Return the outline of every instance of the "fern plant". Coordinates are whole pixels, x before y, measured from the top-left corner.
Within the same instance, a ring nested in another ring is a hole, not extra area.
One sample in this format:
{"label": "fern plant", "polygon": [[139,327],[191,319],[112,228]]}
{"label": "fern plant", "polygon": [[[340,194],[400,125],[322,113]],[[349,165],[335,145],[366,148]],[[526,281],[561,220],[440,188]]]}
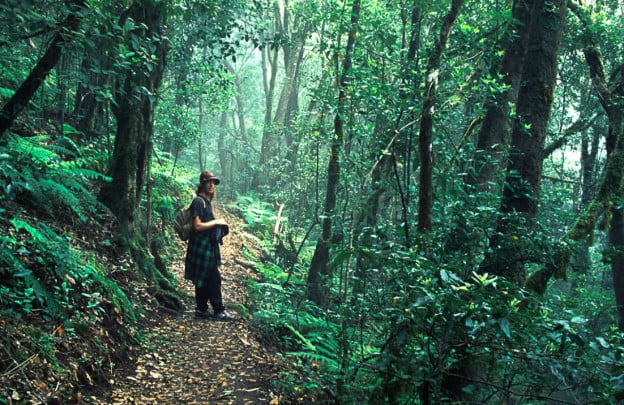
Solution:
{"label": "fern plant", "polygon": [[[43,360],[52,366],[51,370],[65,370],[56,356],[56,344],[63,340],[70,348],[80,341],[81,350],[87,352],[123,350],[119,344],[108,347],[97,342],[92,338],[104,323],[116,322],[124,326],[114,329],[123,338],[118,342],[129,342],[138,337],[132,327],[136,320],[135,310],[129,298],[111,276],[108,269],[99,263],[103,258],[81,253],[75,246],[85,232],[104,232],[105,228],[90,219],[102,217],[106,212],[93,196],[94,182],[106,178],[91,166],[80,149],[68,139],[40,136],[26,139],[13,136],[0,146],[0,271],[0,316],[5,333],[0,342],[10,351],[9,356],[19,359],[38,353],[28,353],[28,348],[35,348]],[[28,332],[28,325],[46,322],[61,326],[56,330],[33,333]],[[21,341],[24,346],[4,345],[12,341]],[[103,357],[115,357],[111,352]]]}
{"label": "fern plant", "polygon": [[46,136],[39,136],[27,139],[16,137],[9,139],[8,145],[0,154],[0,162],[6,163],[0,167],[0,186],[3,192],[2,197],[11,200],[18,200],[31,206],[33,210],[46,213],[50,217],[62,216],[68,224],[79,223],[84,224],[100,207],[91,190],[93,180],[106,179],[104,176],[87,167],[83,167],[85,162],[76,158],[80,153],[76,145],[68,138],[58,143]]}
{"label": "fern plant", "polygon": [[[271,232],[276,220],[276,214],[269,204],[263,202],[252,196],[246,195],[248,196],[239,196],[235,203],[229,204],[229,208],[238,213],[242,216],[245,222],[245,226],[257,236],[264,238],[266,240],[270,240]],[[282,217],[282,221],[287,220]]]}

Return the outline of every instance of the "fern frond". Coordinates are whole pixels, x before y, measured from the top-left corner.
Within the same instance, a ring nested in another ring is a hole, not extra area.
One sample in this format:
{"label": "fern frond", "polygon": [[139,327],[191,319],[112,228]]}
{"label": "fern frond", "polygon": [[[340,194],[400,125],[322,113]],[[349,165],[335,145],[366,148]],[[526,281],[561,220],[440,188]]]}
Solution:
{"label": "fern frond", "polygon": [[16,168],[9,159],[5,160],[3,155],[0,155],[0,187],[2,194],[10,199],[13,199],[17,190],[14,183],[22,178],[22,174]]}
{"label": "fern frond", "polygon": [[315,340],[319,340],[316,345],[318,353],[326,357],[336,358],[340,352],[340,348],[337,339],[333,337],[329,338],[325,336],[320,336]]}
{"label": "fern frond", "polygon": [[316,351],[316,348],[312,342],[304,336],[295,328],[291,325],[289,324],[285,324],[285,326],[295,334],[308,349],[312,351]]}
{"label": "fern frond", "polygon": [[0,97],[7,98],[9,98],[13,96],[15,92],[15,90],[2,87],[0,87]]}
{"label": "fern frond", "polygon": [[83,133],[71,125],[67,123],[64,123],[63,126],[63,134],[74,135],[80,135]]}
{"label": "fern frond", "polygon": [[60,181],[78,197],[83,206],[92,206],[93,204],[97,204],[97,200],[96,196],[89,187],[91,182],[83,176],[77,175],[77,170],[79,173],[82,169],[75,169],[64,169],[59,171],[60,177]]}
{"label": "fern frond", "polygon": [[63,184],[51,179],[42,179],[40,181],[41,187],[44,191],[45,194],[54,205],[59,206],[64,206],[70,208],[78,217],[82,222],[86,222],[86,217],[83,211],[80,199],[69,189]]}
{"label": "fern frond", "polygon": [[111,179],[110,177],[103,174],[99,172],[94,170],[81,167],[77,167],[74,165],[68,164],[68,162],[64,162],[64,166],[73,174],[80,177],[95,181],[110,181]]}
{"label": "fern frond", "polygon": [[[98,285],[98,289],[104,293],[103,295],[108,297],[116,308],[119,308],[124,314],[126,316],[134,322],[136,319],[136,314],[134,311],[134,306],[128,297],[116,282],[107,277],[108,272],[105,268],[95,265],[88,264],[83,266],[77,266],[81,274],[75,274],[82,278],[92,280]],[[95,258],[90,259],[95,260]]]}
{"label": "fern frond", "polygon": [[34,227],[29,223],[18,218],[15,218],[10,221],[18,232],[24,230],[29,233],[31,237],[34,241],[39,243],[47,241],[47,235],[44,234],[46,228],[44,225],[44,229],[43,233],[39,228]]}
{"label": "fern frond", "polygon": [[36,278],[32,274],[25,277],[25,284],[28,288],[32,288],[33,292],[35,296],[42,306],[44,306],[49,314],[56,318],[60,317],[63,313],[62,309],[54,295],[50,292],[42,282]]}
{"label": "fern frond", "polygon": [[64,169],[59,171],[59,175],[58,179],[62,184],[73,192],[80,194],[81,200],[83,197],[89,199],[93,198],[93,196],[85,186],[86,180],[75,175],[71,170]]}
{"label": "fern frond", "polygon": [[15,153],[19,156],[21,156],[27,160],[48,165],[52,163],[60,160],[59,155],[43,146],[49,141],[49,136],[35,136],[37,137],[25,138],[18,138],[14,145],[16,146]]}
{"label": "fern frond", "polygon": [[305,359],[311,361],[323,364],[326,368],[329,373],[334,373],[340,370],[340,365],[338,361],[335,357],[328,357],[320,353],[312,352],[299,351],[297,352],[288,352],[288,354],[297,357]]}
{"label": "fern frond", "polygon": [[80,148],[69,138],[65,136],[62,136],[57,138],[54,142],[46,146],[49,150],[58,154],[73,158],[79,157],[81,155]]}

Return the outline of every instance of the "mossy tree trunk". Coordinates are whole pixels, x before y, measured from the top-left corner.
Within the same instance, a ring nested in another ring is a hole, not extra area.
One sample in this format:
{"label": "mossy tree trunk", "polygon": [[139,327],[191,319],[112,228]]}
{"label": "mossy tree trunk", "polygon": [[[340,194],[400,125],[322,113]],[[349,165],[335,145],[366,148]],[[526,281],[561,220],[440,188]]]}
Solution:
{"label": "mossy tree trunk", "polygon": [[167,44],[162,32],[164,23],[164,2],[146,0],[130,6],[122,17],[120,26],[130,26],[125,24],[128,19],[134,21],[134,27],[126,32],[129,48],[133,50],[136,46],[154,49],[149,54],[156,58],[152,61],[143,61],[143,65],[130,66],[116,88],[113,112],[117,121],[117,127],[112,162],[109,170],[112,181],[103,185],[100,194],[100,200],[106,204],[117,217],[119,235],[122,239],[133,239],[137,234],[137,212],[141,199],[146,179],[147,168],[151,161],[153,126],[153,118],[156,101],[156,93],[160,86],[164,69]]}
{"label": "mossy tree trunk", "polygon": [[[618,327],[624,330],[624,273],[622,252],[623,247],[621,212],[617,212],[624,196],[624,107],[621,102],[624,97],[624,65],[620,65],[613,70],[607,82],[602,55],[592,39],[584,51],[585,57],[593,84],[599,100],[607,116],[609,128],[606,141],[607,159],[605,170],[596,195],[576,221],[574,225],[562,238],[562,247],[548,265],[533,273],[527,282],[527,287],[541,294],[545,293],[549,280],[553,277],[565,278],[567,269],[573,252],[565,246],[582,243],[591,238],[597,221],[603,216],[610,220],[609,238],[613,278],[618,315]],[[570,2],[572,11],[577,15],[587,30],[588,37],[592,38],[589,17],[581,7]]]}
{"label": "mossy tree trunk", "polygon": [[598,194],[602,201],[608,218],[610,218],[608,237],[609,246],[608,255],[610,262],[617,309],[617,323],[620,331],[624,331],[624,212],[622,208],[624,197],[624,107],[621,101],[624,97],[624,64],[617,67],[612,74],[610,84],[606,80],[601,56],[596,48],[590,47],[585,50],[586,59],[590,68],[591,76],[603,107],[607,115],[609,127],[606,143],[607,157],[608,161],[604,179]]}
{"label": "mossy tree trunk", "polygon": [[298,141],[295,137],[297,133],[293,128],[293,123],[299,108],[299,86],[301,66],[305,51],[306,40],[308,36],[309,24],[301,24],[297,15],[292,25],[291,34],[296,40],[284,47],[285,80],[283,84],[274,119],[275,126],[279,128],[283,128],[285,153],[283,154],[287,167],[285,169],[289,175],[284,177],[285,181],[289,182],[294,179],[297,160],[297,155]]}
{"label": "mossy tree trunk", "polygon": [[509,23],[509,27],[506,36],[507,46],[498,72],[502,81],[501,85],[505,86],[503,91],[492,94],[485,102],[485,115],[478,134],[476,147],[477,153],[473,162],[473,175],[467,178],[468,184],[475,186],[478,191],[486,191],[499,192],[492,189],[491,185],[503,168],[506,150],[510,143],[511,133],[510,106],[515,104],[517,100],[524,58],[527,50],[532,12],[531,8],[534,4],[521,0],[515,0],[512,9],[512,15],[513,21]]}
{"label": "mossy tree trunk", "polygon": [[[295,117],[298,106],[298,95],[300,71],[301,64],[305,50],[305,45],[309,30],[309,26],[301,22],[298,16],[293,17],[287,0],[282,6],[276,1],[273,8],[275,27],[275,37],[292,38],[292,41],[285,41],[271,53],[269,46],[263,53],[263,66],[265,93],[265,103],[266,107],[263,133],[258,168],[253,177],[251,186],[254,190],[260,186],[275,186],[279,180],[278,171],[287,169],[280,167],[280,161],[284,158],[290,168],[294,167],[296,155],[291,148],[297,147],[289,131],[292,121]],[[281,89],[276,95],[276,75],[278,67],[278,55],[281,50],[283,55],[284,74]],[[275,110],[273,115],[273,108],[275,104]]]}
{"label": "mossy tree trunk", "polygon": [[[396,187],[398,188],[403,209],[403,227],[406,249],[411,248],[409,213],[407,209],[410,203],[410,190],[412,143],[414,135],[413,123],[417,121],[417,114],[411,111],[407,113],[409,123],[403,129],[399,126],[408,109],[417,103],[419,98],[419,67],[418,52],[420,44],[421,6],[420,1],[414,1],[409,19],[404,20],[402,26],[402,36],[409,38],[406,43],[407,47],[402,65],[400,97],[405,103],[398,112],[393,126],[384,113],[376,116],[373,134],[385,134],[371,141],[368,149],[374,164],[363,183],[365,202],[358,207],[353,224],[354,233],[353,245],[360,247],[369,246],[375,250],[378,244],[377,235],[378,222],[385,206],[391,206],[393,200],[391,179],[395,179]],[[357,255],[353,291],[354,296],[365,292],[369,282],[376,282],[370,275],[369,269],[377,267],[378,263],[376,255]],[[403,159],[405,166],[401,175],[397,167],[398,159]],[[388,85],[387,77],[382,76],[379,85]]]}
{"label": "mossy tree trunk", "polygon": [[[516,107],[516,115],[512,124],[511,145],[500,210],[502,215],[498,222],[496,236],[489,240],[493,253],[487,256],[481,268],[482,272],[502,276],[519,285],[524,285],[526,277],[522,247],[524,234],[533,226],[537,215],[540,193],[544,147],[556,84],[559,51],[567,7],[567,0],[548,1],[542,0],[534,0],[534,14],[530,35]],[[507,216],[515,213],[521,215],[523,219],[519,228],[507,220]]]}
{"label": "mossy tree trunk", "polygon": [[[606,80],[601,53],[595,46],[588,46],[584,52],[594,86],[609,122],[609,128],[606,140],[607,162],[603,178],[595,198],[562,239],[567,244],[582,242],[592,235],[596,223],[600,217],[605,216],[609,221],[609,255],[617,308],[618,328],[624,332],[624,221],[621,202],[624,198],[624,108],[621,101],[624,97],[624,65],[618,66],[611,75],[610,83]],[[565,249],[554,259],[552,264],[541,269],[533,274],[527,282],[527,287],[539,293],[545,293],[548,281],[554,276],[565,277],[565,271],[571,259],[571,252]]]}
{"label": "mossy tree trunk", "polygon": [[[236,106],[235,110],[232,114],[233,119],[238,125],[237,131],[240,141],[244,148],[249,147],[248,134],[245,115],[248,108],[244,94],[244,89],[240,78],[241,73],[231,62],[224,60],[223,62],[226,69],[233,77],[233,83],[235,87],[235,96]],[[225,144],[225,139],[227,132],[226,122],[228,114],[221,114],[220,128],[218,136],[218,153],[221,170],[221,177],[229,178],[234,181],[234,170],[232,170],[233,165],[240,162],[231,162],[234,156],[228,156]]]}
{"label": "mossy tree trunk", "polygon": [[158,0],[144,0],[132,4],[123,14],[119,25],[126,28],[127,47],[136,51],[135,56],[144,54],[147,58],[131,63],[115,90],[113,112],[118,122],[110,171],[112,181],[103,185],[99,197],[114,213],[118,221],[118,241],[127,248],[135,261],[138,270],[150,285],[150,294],[154,295],[163,306],[176,310],[181,310],[183,305],[175,288],[175,277],[162,266],[158,266],[154,259],[159,259],[157,248],[148,244],[141,229],[147,231],[152,227],[145,221],[140,221],[139,209],[143,196],[149,170],[153,145],[154,113],[157,98],[156,94],[161,85],[169,43],[163,35],[167,2]]}
{"label": "mossy tree trunk", "polygon": [[[613,287],[616,300],[617,312],[617,326],[620,331],[624,333],[624,212],[620,205],[617,207],[612,207],[611,222],[608,237],[609,237],[610,251],[611,270],[613,281]],[[620,199],[624,198],[624,194],[620,191],[619,195]]]}

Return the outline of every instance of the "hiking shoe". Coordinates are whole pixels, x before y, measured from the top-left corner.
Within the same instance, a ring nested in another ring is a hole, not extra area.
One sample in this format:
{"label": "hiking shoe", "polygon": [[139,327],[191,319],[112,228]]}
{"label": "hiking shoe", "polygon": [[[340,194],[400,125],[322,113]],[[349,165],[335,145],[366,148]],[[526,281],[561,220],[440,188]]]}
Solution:
{"label": "hiking shoe", "polygon": [[226,310],[219,312],[214,315],[214,318],[221,321],[230,321],[235,319],[235,318],[231,316]]}
{"label": "hiking shoe", "polygon": [[209,311],[205,310],[205,311],[196,310],[195,313],[195,318],[200,319],[209,319],[212,317]]}

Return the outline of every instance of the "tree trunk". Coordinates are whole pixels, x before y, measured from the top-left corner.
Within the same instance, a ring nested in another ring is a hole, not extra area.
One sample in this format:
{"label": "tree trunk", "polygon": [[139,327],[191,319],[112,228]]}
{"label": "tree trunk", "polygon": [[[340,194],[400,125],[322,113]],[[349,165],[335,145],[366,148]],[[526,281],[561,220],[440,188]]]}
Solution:
{"label": "tree trunk", "polygon": [[[581,149],[580,188],[577,192],[580,196],[579,201],[574,203],[573,211],[576,215],[580,215],[589,205],[596,194],[597,176],[598,151],[600,150],[600,142],[607,131],[595,118],[589,121],[588,127],[581,132]],[[588,237],[574,246],[570,262],[570,270],[578,274],[587,274],[591,267],[590,249],[593,243]],[[597,106],[589,104],[590,86],[588,85],[588,90],[582,97],[579,111],[591,111],[595,110]],[[572,279],[572,292],[576,294],[579,278]]]}
{"label": "tree trunk", "polygon": [[436,99],[437,84],[442,56],[452,28],[458,16],[464,0],[453,0],[450,11],[445,17],[438,37],[435,43],[427,65],[425,84],[425,92],[421,119],[419,140],[420,172],[418,215],[418,231],[424,233],[430,230],[432,226],[433,186],[432,178],[433,172],[433,118]]}
{"label": "tree trunk", "polygon": [[284,80],[273,120],[274,125],[284,127],[288,126],[288,120],[291,116],[289,107],[292,103],[290,98],[298,87],[297,82],[299,74],[299,68],[305,44],[305,32],[297,32],[298,40],[295,46],[285,46],[284,55],[285,70],[284,75]]}
{"label": "tree trunk", "polygon": [[[227,150],[225,144],[225,137],[227,134],[227,128],[226,124],[227,120],[227,113],[225,111],[221,113],[219,130],[218,135],[217,147],[220,166],[221,171],[220,175],[224,178],[229,179],[231,183],[235,178],[239,177],[234,175],[232,168],[233,162],[230,161],[228,167],[228,163]],[[244,127],[239,130],[244,131]],[[246,143],[243,138],[244,145]],[[243,106],[239,106],[240,109]],[[243,117],[239,117],[239,121],[240,119]]]}
{"label": "tree trunk", "polygon": [[0,112],[0,137],[2,137],[6,131],[13,123],[17,117],[29,103],[32,97],[51,70],[57,63],[62,55],[64,46],[68,39],[68,34],[65,30],[72,32],[77,30],[82,16],[81,10],[86,7],[85,0],[74,0],[69,5],[70,11],[58,31],[53,38],[50,45],[43,56],[39,60],[26,79],[5,105]]}
{"label": "tree trunk", "polygon": [[504,188],[503,199],[501,206],[502,212],[509,213],[515,211],[525,214],[531,223],[537,216],[541,181],[544,146],[556,85],[559,50],[568,0],[549,1],[537,0],[535,23],[532,27],[529,48],[523,67],[522,84],[520,90],[516,109],[517,113],[513,123],[510,158],[508,165],[506,182],[508,186]]}
{"label": "tree trunk", "polygon": [[[464,0],[453,0],[449,11],[444,17],[438,38],[436,40],[427,65],[425,83],[425,91],[423,107],[421,118],[419,140],[420,171],[419,182],[418,226],[419,233],[424,234],[431,230],[432,225],[433,187],[433,119],[439,70],[444,50],[454,24],[463,5]],[[465,385],[463,381],[451,381],[447,378],[443,383],[443,389],[453,397],[462,398],[461,388]],[[422,403],[429,403],[430,398],[429,385],[424,383],[420,391],[420,398]],[[396,382],[390,384],[389,390],[395,390],[399,388]],[[458,368],[457,373],[462,373],[464,370]]]}
{"label": "tree trunk", "polygon": [[[279,48],[275,47],[271,55],[271,47],[265,46],[261,53],[262,59],[263,82],[265,95],[265,113],[260,155],[258,166],[253,175],[251,186],[252,190],[257,189],[266,179],[266,168],[272,158],[276,156],[277,150],[277,137],[274,131],[271,127],[273,112],[273,106],[278,65],[278,60]],[[274,12],[274,19],[276,27],[275,33],[276,35],[281,26],[279,7],[275,3]]]}
{"label": "tree trunk", "polygon": [[[489,241],[494,253],[486,258],[481,271],[505,277],[519,285],[524,285],[526,277],[522,247],[522,238],[533,225],[537,215],[540,192],[544,147],[556,83],[559,50],[567,7],[567,0],[548,1],[542,0],[535,0],[533,25],[531,31],[516,108],[516,116],[513,122],[510,154],[500,210],[503,216],[498,222],[496,236]],[[516,230],[512,224],[507,221],[506,216],[515,213],[522,215],[525,222]]]}
{"label": "tree trunk", "polygon": [[[421,13],[422,1],[414,0],[408,24],[406,13],[403,19],[403,31],[408,32],[408,41],[403,40],[402,46],[407,49],[405,60],[401,75],[402,86],[405,90],[407,105],[402,107],[398,115],[395,129],[397,133],[402,132],[406,134],[393,143],[393,161],[386,164],[381,164],[382,168],[387,169],[382,176],[390,178],[394,176],[401,200],[403,231],[405,239],[405,246],[408,250],[412,247],[411,234],[411,216],[409,210],[412,198],[412,167],[418,164],[411,159],[414,151],[414,142],[416,132],[414,124],[418,121],[417,112],[411,107],[418,104],[420,100],[420,93],[419,88],[421,79],[420,74],[419,58],[421,27]],[[400,127],[401,120],[407,109],[408,120],[404,127]],[[402,173],[398,173],[397,162],[401,158],[404,163]],[[387,159],[379,163],[386,163]]]}
{"label": "tree trunk", "polygon": [[77,129],[83,133],[89,138],[95,136],[95,124],[96,112],[98,105],[95,94],[92,88],[97,85],[95,82],[99,77],[90,72],[92,63],[89,57],[86,55],[81,64],[81,73],[84,77],[88,77],[89,86],[81,82],[77,85],[73,114],[78,121]]}
{"label": "tree trunk", "polygon": [[327,304],[329,289],[329,285],[333,273],[329,263],[330,255],[330,244],[334,236],[332,230],[336,200],[337,189],[340,179],[340,155],[344,136],[343,123],[343,118],[345,110],[346,94],[351,67],[351,60],[356,38],[360,12],[360,0],[354,0],[352,5],[350,27],[343,62],[342,71],[339,82],[337,111],[334,117],[334,132],[331,143],[327,174],[327,186],[321,236],[318,240],[311,262],[307,280],[307,298],[318,305],[323,307]]}
{"label": "tree trunk", "polygon": [[477,154],[473,163],[473,175],[467,178],[468,184],[476,186],[478,191],[490,190],[495,193],[499,190],[492,190],[490,185],[502,168],[507,147],[510,142],[511,132],[510,117],[510,105],[515,105],[517,99],[524,58],[526,53],[532,16],[531,3],[521,0],[515,0],[513,5],[512,14],[513,22],[511,22],[506,36],[508,41],[500,68],[498,73],[502,79],[502,85],[508,86],[507,90],[497,93],[487,100],[485,104],[485,115],[478,135],[476,148]]}
{"label": "tree trunk", "polygon": [[305,52],[305,42],[308,29],[304,27],[297,33],[300,37],[296,48],[291,53],[292,65],[292,85],[290,85],[288,102],[283,121],[286,149],[285,159],[288,163],[289,167],[289,173],[291,173],[291,181],[295,181],[294,180],[299,144],[300,140],[293,137],[292,125],[297,115],[299,108],[299,91],[300,69]]}
{"label": "tree trunk", "polygon": [[[204,126],[203,122],[204,118],[203,101],[202,97],[199,97],[198,102],[198,113],[199,111],[198,126],[200,131],[200,135],[197,140],[198,156],[198,161],[199,171],[202,172],[205,170],[205,159],[203,151]],[[176,148],[176,160],[181,148],[180,146]]]}
{"label": "tree trunk", "polygon": [[[244,90],[240,81],[239,73],[229,61],[225,60],[224,64],[229,73],[233,75],[234,79],[236,107],[235,111],[238,124],[238,132],[243,145],[248,145],[245,115],[246,107],[244,97]],[[221,128],[225,130],[225,117],[222,116]]]}
{"label": "tree trunk", "polygon": [[[621,207],[614,207],[612,210],[612,216],[610,228],[608,236],[611,254],[611,270],[613,281],[613,287],[617,309],[617,325],[620,332],[624,332],[624,213]],[[620,193],[620,197],[624,197],[624,193]]]}
{"label": "tree trunk", "polygon": [[[512,106],[516,103],[519,89],[523,63],[527,48],[532,21],[532,9],[535,4],[521,0],[515,0],[512,9],[512,20],[508,24],[503,45],[504,53],[500,66],[491,66],[492,76],[501,78],[500,86],[507,86],[505,90],[490,95],[486,100],[483,107],[485,111],[477,137],[476,144],[476,152],[465,179],[467,187],[477,198],[484,192],[489,192],[497,195],[501,192],[497,180],[503,169],[511,136],[511,126]],[[475,245],[475,230],[471,228],[465,217],[457,216],[454,230],[450,233],[446,245],[446,251],[457,251]],[[486,204],[477,199],[476,204]]]}
{"label": "tree trunk", "polygon": [[[624,110],[620,101],[624,96],[624,65],[620,65],[611,75],[612,83],[607,83],[601,55],[597,48],[590,44],[584,51],[586,61],[588,65],[593,84],[599,100],[606,113],[609,123],[609,133],[606,144],[608,153],[605,171],[599,189],[594,199],[576,221],[574,225],[562,238],[566,245],[572,242],[584,241],[592,235],[597,221],[603,215],[613,215],[608,211],[613,207],[618,207],[624,187],[624,137]],[[550,264],[533,273],[527,282],[527,287],[541,294],[545,293],[548,282],[552,277],[565,278],[567,268],[571,258],[571,250],[562,250],[552,259]],[[624,303],[624,293],[620,286],[614,284],[616,296],[620,295],[620,302]],[[572,11],[579,13],[576,5]],[[612,267],[612,271],[619,272],[619,269]]]}
{"label": "tree trunk", "polygon": [[611,77],[613,81],[607,85],[601,55],[595,48],[591,47],[585,50],[586,59],[590,68],[590,73],[609,121],[609,132],[606,140],[607,160],[607,166],[603,182],[597,197],[602,197],[605,205],[610,210],[609,215],[611,219],[608,237],[613,287],[616,301],[618,330],[624,331],[624,213],[621,202],[624,198],[624,107],[621,102],[624,97],[624,64],[617,67]]}
{"label": "tree trunk", "polygon": [[112,181],[103,185],[100,194],[100,200],[108,206],[118,219],[119,235],[123,238],[133,238],[136,233],[136,212],[141,200],[147,168],[151,161],[153,126],[153,115],[156,98],[153,93],[160,87],[165,63],[166,43],[162,35],[162,29],[164,16],[163,3],[155,3],[148,0],[132,5],[122,18],[131,18],[138,23],[134,33],[147,41],[153,41],[155,48],[154,55],[158,58],[150,70],[137,66],[127,71],[123,86],[116,89],[115,96],[116,106],[113,111],[117,119],[117,127],[112,165],[110,171]]}

